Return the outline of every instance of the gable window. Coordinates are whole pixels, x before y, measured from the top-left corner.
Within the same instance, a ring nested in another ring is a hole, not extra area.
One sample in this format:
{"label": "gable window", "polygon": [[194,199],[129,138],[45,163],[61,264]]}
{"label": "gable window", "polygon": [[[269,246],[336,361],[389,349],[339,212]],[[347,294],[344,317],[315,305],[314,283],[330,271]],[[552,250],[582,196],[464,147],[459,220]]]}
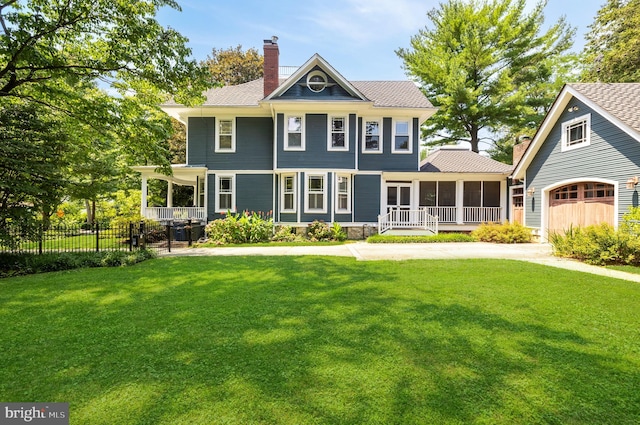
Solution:
{"label": "gable window", "polygon": [[347,133],[347,118],[345,117],[332,116],[329,120],[329,131],[328,150],[348,150]]}
{"label": "gable window", "polygon": [[328,81],[326,76],[323,72],[319,71],[314,71],[309,73],[307,77],[307,87],[312,91],[318,93],[323,91],[327,86]]}
{"label": "gable window", "polygon": [[219,119],[216,133],[215,144],[216,142],[215,149],[216,152],[235,152],[235,119]]}
{"label": "gable window", "polygon": [[347,175],[338,175],[336,185],[336,213],[351,213],[351,190],[350,177]]}
{"label": "gable window", "polygon": [[561,150],[562,152],[572,150],[581,147],[590,145],[590,121],[591,115],[588,114],[583,116],[573,119],[562,124],[562,141]]}
{"label": "gable window", "polygon": [[281,202],[282,204],[281,211],[289,213],[296,213],[296,179],[295,173],[291,175],[282,175],[282,198]]}
{"label": "gable window", "polygon": [[304,150],[305,148],[303,131],[304,125],[304,120],[303,116],[288,116],[286,119],[286,129],[285,150]]}
{"label": "gable window", "polygon": [[326,213],[326,187],[325,183],[326,179],[326,174],[311,174],[307,175],[306,182],[305,212],[319,212]]}
{"label": "gable window", "polygon": [[365,120],[364,130],[365,134],[364,135],[363,152],[368,153],[383,153],[382,144],[382,120],[370,120]]}
{"label": "gable window", "polygon": [[228,211],[235,211],[235,176],[220,176],[216,175],[216,212],[220,213]]}
{"label": "gable window", "polygon": [[412,153],[412,146],[410,134],[410,121],[406,120],[398,120],[394,122],[393,146],[392,153]]}

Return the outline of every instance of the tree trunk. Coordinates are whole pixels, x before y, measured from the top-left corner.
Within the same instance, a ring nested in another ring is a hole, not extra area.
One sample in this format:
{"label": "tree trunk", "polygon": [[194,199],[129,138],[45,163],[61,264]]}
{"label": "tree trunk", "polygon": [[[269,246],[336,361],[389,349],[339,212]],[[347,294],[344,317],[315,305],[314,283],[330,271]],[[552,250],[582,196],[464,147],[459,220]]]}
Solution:
{"label": "tree trunk", "polygon": [[470,136],[471,150],[474,152],[479,153],[479,139],[478,135],[479,131],[478,127],[479,126],[473,125],[470,132]]}

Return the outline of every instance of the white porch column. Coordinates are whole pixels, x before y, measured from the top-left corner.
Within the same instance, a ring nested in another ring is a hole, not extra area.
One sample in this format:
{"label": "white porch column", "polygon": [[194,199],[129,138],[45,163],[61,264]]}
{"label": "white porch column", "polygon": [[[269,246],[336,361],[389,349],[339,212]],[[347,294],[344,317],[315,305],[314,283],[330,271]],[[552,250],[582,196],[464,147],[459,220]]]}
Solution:
{"label": "white porch column", "polygon": [[167,207],[169,208],[173,207],[173,182],[170,180],[168,180],[167,197],[166,204],[167,202]]}
{"label": "white porch column", "polygon": [[464,224],[464,181],[459,179],[456,183],[456,210],[457,224]]}
{"label": "white porch column", "polygon": [[147,205],[147,177],[143,175],[142,177],[141,194],[141,217],[145,217]]}
{"label": "white porch column", "polygon": [[506,180],[500,180],[500,192],[503,196],[500,196],[500,204],[501,208],[500,221],[504,223],[507,219],[507,212],[510,206],[510,195]]}
{"label": "white porch column", "polygon": [[204,182],[204,203],[203,208],[204,206],[204,216],[205,224],[208,220],[208,206],[209,190],[208,188],[209,184],[209,180],[208,175],[205,171]]}

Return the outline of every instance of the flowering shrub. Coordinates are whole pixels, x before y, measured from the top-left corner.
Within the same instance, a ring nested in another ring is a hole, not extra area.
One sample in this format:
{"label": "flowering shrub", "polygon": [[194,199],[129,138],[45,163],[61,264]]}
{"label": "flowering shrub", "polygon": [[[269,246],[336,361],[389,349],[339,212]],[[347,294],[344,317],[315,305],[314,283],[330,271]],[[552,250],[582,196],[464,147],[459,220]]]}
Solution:
{"label": "flowering shrub", "polygon": [[291,226],[281,226],[272,238],[272,241],[277,242],[299,242],[304,241],[304,237],[296,234]]}
{"label": "flowering shrub", "polygon": [[224,219],[219,219],[209,222],[205,228],[205,231],[208,238],[217,244],[234,244],[266,242],[271,239],[273,232],[273,220],[270,212],[265,214],[261,212],[251,212],[245,211],[240,214],[227,213]]}
{"label": "flowering shrub", "polygon": [[326,222],[315,220],[308,226],[307,233],[308,239],[312,241],[343,241],[348,237],[339,223],[335,222],[330,227]]}
{"label": "flowering shrub", "polygon": [[501,224],[495,223],[483,223],[475,230],[471,234],[476,240],[484,242],[507,243],[524,243],[531,242],[532,238],[531,230],[519,223],[510,223],[506,222]]}

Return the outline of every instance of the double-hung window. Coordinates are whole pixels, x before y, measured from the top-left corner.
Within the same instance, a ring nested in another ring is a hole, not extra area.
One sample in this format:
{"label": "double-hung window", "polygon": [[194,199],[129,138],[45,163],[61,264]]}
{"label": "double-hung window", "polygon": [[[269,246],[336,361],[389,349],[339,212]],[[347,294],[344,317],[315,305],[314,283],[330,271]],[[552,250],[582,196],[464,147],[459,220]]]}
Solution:
{"label": "double-hung window", "polygon": [[350,176],[346,175],[338,175],[336,178],[336,213],[351,213],[351,191]]}
{"label": "double-hung window", "polygon": [[383,153],[382,138],[382,120],[378,119],[364,119],[364,133],[363,152],[368,153]]}
{"label": "double-hung window", "polygon": [[218,122],[215,140],[215,152],[235,152],[235,119],[217,119]]}
{"label": "double-hung window", "polygon": [[408,120],[395,120],[393,128],[393,138],[392,153],[412,153],[411,126],[411,122]]}
{"label": "double-hung window", "polygon": [[328,132],[329,136],[328,145],[328,150],[348,150],[348,140],[347,136],[348,132],[347,128],[348,126],[347,122],[347,117],[343,116],[329,116],[329,125]]}
{"label": "double-hung window", "polygon": [[235,176],[226,176],[216,175],[216,212],[220,213],[229,211],[234,212],[236,208],[235,203]]}
{"label": "double-hung window", "polygon": [[591,115],[589,114],[588,114],[575,118],[562,124],[561,149],[562,152],[572,150],[581,147],[590,145],[590,127]]}
{"label": "double-hung window", "polygon": [[281,211],[289,213],[296,213],[296,177],[295,173],[290,175],[283,175],[281,180],[282,184],[282,194],[281,205],[282,203]]}
{"label": "double-hung window", "polygon": [[305,150],[304,125],[304,117],[301,115],[291,115],[286,117],[285,128],[286,132],[285,137],[285,150]]}
{"label": "double-hung window", "polygon": [[305,212],[319,212],[326,213],[326,174],[309,174],[306,176],[305,205]]}

